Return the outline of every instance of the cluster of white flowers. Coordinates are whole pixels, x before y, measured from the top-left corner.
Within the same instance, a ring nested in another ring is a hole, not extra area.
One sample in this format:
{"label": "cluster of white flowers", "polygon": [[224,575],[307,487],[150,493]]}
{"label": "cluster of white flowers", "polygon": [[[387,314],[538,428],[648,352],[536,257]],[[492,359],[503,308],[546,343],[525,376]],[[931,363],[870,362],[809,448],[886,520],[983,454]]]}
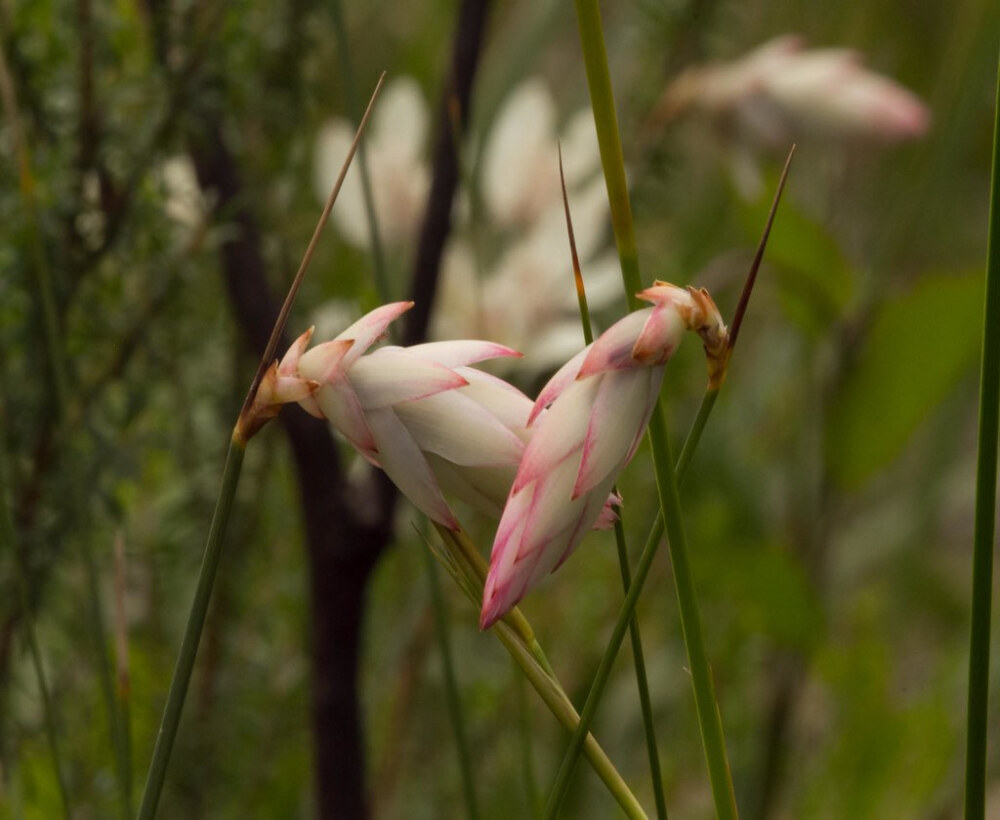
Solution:
{"label": "cluster of white flowers", "polygon": [[765,43],[736,60],[690,68],[675,79],[664,92],[653,118],[664,122],[687,113],[707,120],[723,143],[740,191],[752,197],[760,190],[757,154],[770,150],[786,152],[793,142],[820,140],[828,143],[897,142],[922,136],[930,127],[930,113],[924,103],[915,95],[887,77],[867,69],[860,53],[844,48],[806,49],[803,37],[788,34]]}
{"label": "cluster of white flowers", "polygon": [[264,378],[257,401],[259,419],[271,418],[284,403],[298,402],[309,413],[329,421],[366,460],[383,470],[416,507],[437,523],[456,530],[459,526],[445,492],[500,520],[484,594],[481,627],[488,628],[574,550],[589,529],[610,527],[615,517],[612,487],[619,472],[632,458],[656,400],[664,369],[687,329],[699,332],[711,353],[726,345],[726,330],[708,294],[659,283],[639,295],[655,307],[629,314],[560,369],[534,402],[506,381],[469,366],[490,358],[519,356],[514,350],[491,342],[471,340],[442,341],[407,347],[385,346],[369,351],[396,318],[413,306],[410,302],[392,303],[373,310],[331,340],[307,350],[313,331],[303,334]]}
{"label": "cluster of white flowers", "polygon": [[[483,271],[470,239],[460,232],[447,249],[432,334],[440,341],[408,348],[370,348],[412,303],[398,302],[374,310],[325,343],[307,350],[311,332],[301,337],[269,375],[262,402],[269,407],[292,401],[331,423],[365,459],[384,470],[417,508],[444,527],[459,527],[445,493],[499,518],[479,625],[487,629],[573,552],[589,529],[610,526],[614,519],[614,481],[634,454],[659,394],[664,368],[688,329],[700,334],[711,362],[726,362],[729,333],[708,293],[658,282],[638,295],[654,305],[623,317],[583,351],[567,244],[558,161],[557,115],[552,98],[539,80],[529,80],[511,94],[483,145],[478,164],[483,204],[492,227],[512,240]],[[864,69],[856,55],[839,49],[805,51],[799,37],[772,41],[732,64],[690,69],[665,92],[660,108],[669,118],[683,111],[699,112],[730,138],[748,146],[784,146],[798,135],[811,134],[833,139],[868,137],[896,140],[923,134],[930,119],[921,101],[891,81]],[[373,196],[383,239],[392,246],[411,242],[417,229],[430,181],[423,159],[429,116],[416,83],[404,78],[388,85],[367,139]],[[619,289],[614,257],[601,254],[608,211],[592,114],[582,110],[570,118],[561,135],[567,186],[591,301],[605,305]],[[470,366],[488,359],[520,360],[509,344],[523,351],[533,368],[559,368],[534,402],[509,383]],[[345,240],[365,249],[371,242],[358,172],[349,173],[332,220]],[[323,200],[351,139],[351,127],[335,120],[323,127],[316,144],[316,188]]]}
{"label": "cluster of white flowers", "polygon": [[[496,338],[526,353],[524,361],[537,371],[556,367],[581,346],[582,336],[566,234],[557,156],[561,143],[568,190],[589,297],[596,307],[607,305],[621,291],[614,252],[601,252],[610,215],[599,170],[599,151],[591,112],[583,109],[572,116],[559,138],[554,100],[540,80],[529,80],[513,91],[498,114],[480,156],[482,199],[492,226],[511,240],[486,270],[481,268],[468,235],[460,231],[446,248],[431,329],[434,339]],[[427,134],[428,109],[413,79],[404,78],[389,82],[371,125],[367,144],[372,192],[382,240],[390,246],[412,243],[418,229],[428,187],[428,170],[423,158]],[[354,132],[345,120],[336,119],[323,126],[317,138],[315,184],[317,196],[324,201]],[[370,247],[370,231],[365,211],[359,172],[350,170],[332,219],[344,240],[360,248]]]}

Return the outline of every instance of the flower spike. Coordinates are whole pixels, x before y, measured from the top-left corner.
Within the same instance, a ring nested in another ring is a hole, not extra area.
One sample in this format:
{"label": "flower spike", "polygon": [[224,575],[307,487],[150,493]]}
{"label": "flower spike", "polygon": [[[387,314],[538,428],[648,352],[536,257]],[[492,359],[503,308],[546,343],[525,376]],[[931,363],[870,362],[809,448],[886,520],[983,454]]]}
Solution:
{"label": "flower spike", "polygon": [[638,295],[654,306],[626,315],[558,371],[540,393],[529,418],[532,431],[506,503],[493,546],[490,569],[485,587],[479,627],[486,629],[518,603],[525,593],[568,558],[591,527],[612,525],[615,517],[608,498],[619,472],[633,457],[655,406],[667,361],[673,356],[686,330],[696,331],[705,343],[711,380],[722,378],[729,336],[716,307],[707,292],[658,282]]}

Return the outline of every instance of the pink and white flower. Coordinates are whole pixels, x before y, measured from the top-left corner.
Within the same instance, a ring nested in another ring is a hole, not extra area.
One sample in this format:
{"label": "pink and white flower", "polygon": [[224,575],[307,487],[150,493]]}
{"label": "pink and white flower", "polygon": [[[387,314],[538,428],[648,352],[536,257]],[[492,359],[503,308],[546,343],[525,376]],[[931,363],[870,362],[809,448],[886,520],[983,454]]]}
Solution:
{"label": "pink and white flower", "polygon": [[631,313],[612,326],[593,343],[567,362],[541,391],[527,422],[533,431],[514,479],[494,542],[479,626],[485,630],[514,606],[528,590],[564,562],[600,517],[618,474],[634,455],[655,405],[666,362],[672,357],[686,330],[695,330],[703,339],[711,362],[724,359],[728,336],[718,311],[707,292],[658,283],[638,295],[655,306]]}
{"label": "pink and white flower", "polygon": [[436,342],[408,347],[385,346],[368,353],[368,349],[384,336],[390,323],[412,306],[412,301],[381,306],[360,319],[332,340],[300,354],[295,364],[296,375],[305,383],[319,386],[298,401],[310,414],[326,418],[370,463],[382,468],[416,507],[440,524],[455,529],[459,523],[444,497],[446,491],[488,514],[498,516],[523,453],[532,401],[503,380],[468,366],[489,358],[520,355],[506,346],[483,341]]}
{"label": "pink and white flower", "polygon": [[809,135],[837,139],[866,138],[892,142],[921,136],[929,128],[930,116],[927,107],[917,96],[887,77],[865,68],[861,54],[846,48],[805,49],[804,39],[796,35],[785,35],[766,43],[737,60],[690,69],[676,79],[663,97],[662,112],[671,115],[688,109],[699,110],[753,143],[785,150],[792,141]]}
{"label": "pink and white flower", "polygon": [[920,98],[891,79],[867,68],[860,53],[846,48],[806,49],[803,37],[788,34],[769,41],[736,60],[695,67],[683,72],[665,91],[652,118],[660,123],[688,113],[707,121],[719,141],[739,192],[748,200],[759,197],[764,186],[758,156],[769,151],[785,153],[793,143],[823,142],[827,146],[855,147],[877,143],[894,143],[923,136],[930,127],[930,111]]}

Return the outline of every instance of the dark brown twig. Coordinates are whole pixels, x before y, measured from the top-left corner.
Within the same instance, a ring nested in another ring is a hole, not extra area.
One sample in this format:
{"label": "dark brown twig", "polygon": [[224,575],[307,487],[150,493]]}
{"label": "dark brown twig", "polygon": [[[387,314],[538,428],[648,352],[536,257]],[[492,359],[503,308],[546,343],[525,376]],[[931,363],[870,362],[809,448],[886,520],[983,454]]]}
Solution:
{"label": "dark brown twig", "polygon": [[[451,228],[451,214],[459,179],[458,152],[454,123],[457,119],[463,130],[467,126],[473,82],[477,71],[490,3],[486,0],[464,0],[461,6],[454,38],[451,62],[438,112],[433,177],[411,282],[410,298],[416,305],[408,312],[403,343],[409,345],[422,341],[426,336],[437,288],[438,274],[445,243]],[[451,113],[457,108],[458,118]]]}
{"label": "dark brown twig", "polygon": [[788,174],[796,146],[792,145],[787,156],[769,212],[765,227],[756,251],[729,329],[729,339],[728,346],[731,351],[734,347],[756,279]]}

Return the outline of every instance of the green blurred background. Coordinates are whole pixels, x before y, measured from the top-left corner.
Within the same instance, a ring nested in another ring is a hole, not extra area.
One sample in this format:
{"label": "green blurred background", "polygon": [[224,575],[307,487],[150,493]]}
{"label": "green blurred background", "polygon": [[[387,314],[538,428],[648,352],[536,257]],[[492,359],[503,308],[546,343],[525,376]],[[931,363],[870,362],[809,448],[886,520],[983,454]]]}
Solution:
{"label": "green blurred background", "polygon": [[[605,4],[605,25],[645,277],[706,286],[729,316],[755,249],[784,152],[757,151],[763,191],[750,199],[736,187],[727,161],[735,148],[695,115],[657,127],[649,117],[670,79],[692,64],[733,59],[777,35],[800,32],[812,46],[848,46],[928,103],[933,121],[926,136],[901,145],[873,146],[803,135],[729,378],[682,493],[707,639],[742,814],[748,818],[953,818],[961,813],[977,381],[992,117],[1000,6],[987,1],[810,3],[642,0]],[[15,528],[0,550],[0,818],[49,818],[61,813],[16,583],[18,562],[25,566],[75,818],[117,816],[119,785],[89,624],[84,542],[94,551],[105,623],[127,627],[131,782],[141,789],[199,564],[231,426],[255,365],[235,325],[218,269],[232,214],[183,210],[168,161],[183,162],[199,117],[218,122],[239,164],[240,202],[256,215],[273,287],[289,282],[320,211],[312,180],[317,131],[331,117],[347,116],[349,94],[365,99],[380,72],[416,78],[431,111],[440,103],[459,3],[360,2],[343,4],[355,89],[345,83],[334,2],[0,3],[6,80],[0,134],[0,387],[6,497]],[[161,817],[313,817],[308,588],[296,483],[282,430],[272,424],[250,447],[209,619],[162,803]],[[461,788],[415,512],[401,507],[395,545],[380,559],[367,596],[361,678],[371,812],[377,818],[462,817]],[[458,591],[446,584],[451,631],[483,817],[532,816],[517,725],[527,720],[533,740],[530,765],[544,795],[567,740]],[[569,2],[506,2],[491,9],[462,155],[462,196],[483,254],[495,258],[510,239],[478,209],[479,149],[510,91],[531,76],[546,83],[562,123],[588,102],[573,9]],[[659,556],[640,605],[669,809],[674,818],[711,817],[712,809],[667,559]],[[596,533],[523,605],[570,694],[581,702],[623,597],[613,545]],[[371,254],[327,230],[289,325],[296,335],[333,299],[351,316],[375,303]],[[653,804],[629,650],[624,650],[594,731],[644,804]],[[693,340],[670,365],[665,390],[678,446],[697,408],[706,377]],[[635,556],[656,509],[651,465],[644,447],[622,479],[626,529]],[[48,270],[70,377],[67,407],[61,405],[48,363],[39,269]],[[566,817],[609,817],[617,810],[592,771],[579,766]],[[385,253],[393,295],[404,295],[416,243],[404,238]],[[469,516],[467,523],[485,552],[494,524]],[[992,816],[1000,817],[997,755],[990,766]],[[532,396],[545,374],[514,375]],[[620,299],[598,314],[604,326],[625,306]],[[31,153],[20,177],[17,132]]]}

